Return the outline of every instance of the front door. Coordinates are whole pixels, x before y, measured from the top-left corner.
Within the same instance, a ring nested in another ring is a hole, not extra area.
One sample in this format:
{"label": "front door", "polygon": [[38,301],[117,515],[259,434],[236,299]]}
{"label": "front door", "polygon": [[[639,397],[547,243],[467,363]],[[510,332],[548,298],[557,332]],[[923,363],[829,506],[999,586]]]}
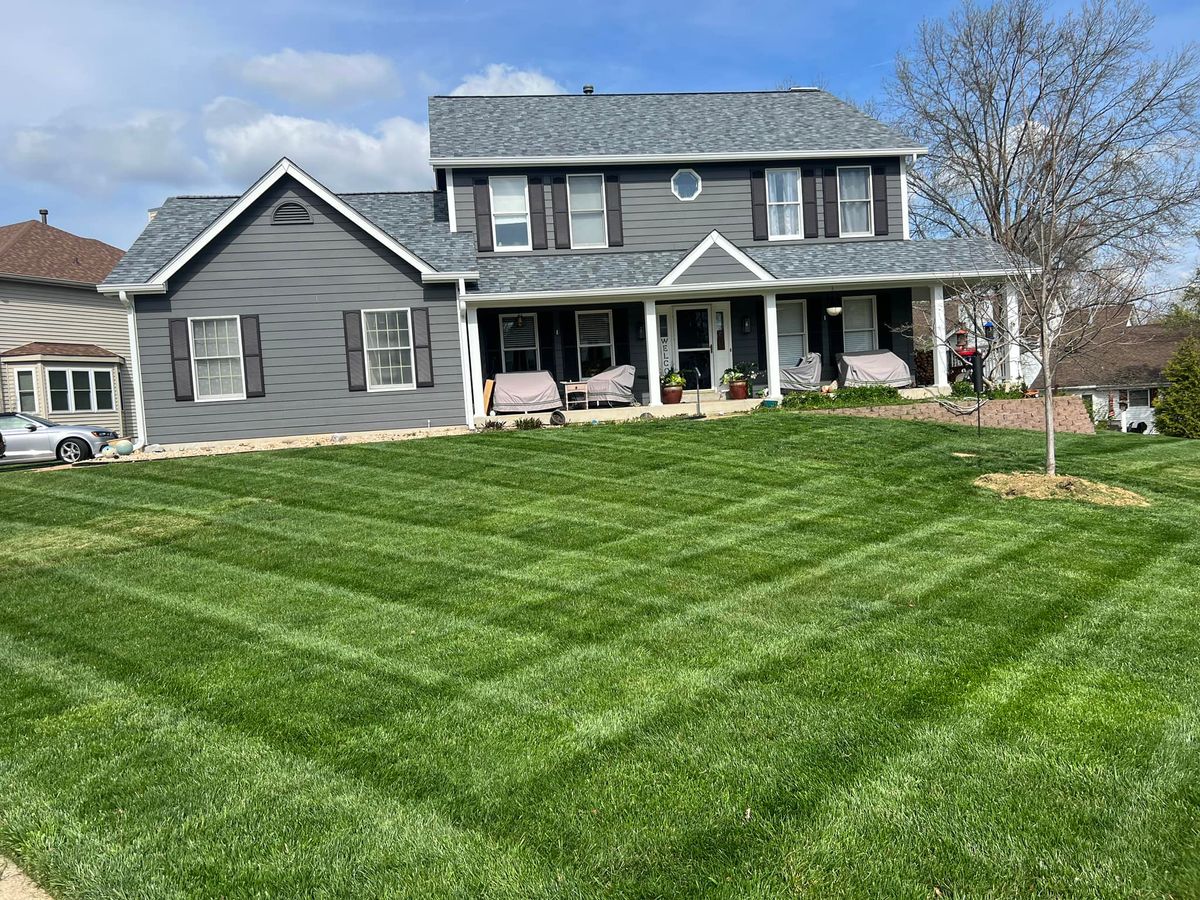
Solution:
{"label": "front door", "polygon": [[675,312],[675,342],[677,349],[678,367],[686,382],[687,389],[710,390],[713,386],[711,314],[709,306],[677,308]]}

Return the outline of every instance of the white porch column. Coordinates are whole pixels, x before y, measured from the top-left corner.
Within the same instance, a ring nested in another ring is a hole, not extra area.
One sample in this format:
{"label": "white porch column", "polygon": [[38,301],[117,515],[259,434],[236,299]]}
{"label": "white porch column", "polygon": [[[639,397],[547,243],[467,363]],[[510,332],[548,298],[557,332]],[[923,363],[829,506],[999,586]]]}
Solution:
{"label": "white porch column", "polygon": [[947,354],[944,288],[941,283],[930,284],[931,310],[931,326],[933,333],[934,345],[933,354],[934,380],[936,387],[949,388]]}
{"label": "white porch column", "polygon": [[484,406],[481,353],[477,309],[469,304],[466,311],[467,340],[468,354],[470,364],[471,394],[475,417],[483,417],[486,413]]}
{"label": "white porch column", "polygon": [[781,395],[781,378],[779,352],[778,325],[776,297],[775,293],[763,294],[764,310],[766,353],[768,384],[768,397],[772,399],[779,399]]}
{"label": "white porch column", "polygon": [[1006,356],[1005,379],[1011,382],[1019,382],[1021,378],[1021,350],[1019,338],[1020,332],[1020,299],[1016,286],[1011,282],[1006,282],[1004,286],[1005,316],[1005,331],[1008,342]]}
{"label": "white porch column", "polygon": [[649,383],[648,400],[648,406],[662,406],[660,384],[661,374],[660,367],[660,355],[661,351],[658,334],[658,321],[655,300],[646,298],[643,302],[644,310],[644,324],[647,358],[647,375]]}

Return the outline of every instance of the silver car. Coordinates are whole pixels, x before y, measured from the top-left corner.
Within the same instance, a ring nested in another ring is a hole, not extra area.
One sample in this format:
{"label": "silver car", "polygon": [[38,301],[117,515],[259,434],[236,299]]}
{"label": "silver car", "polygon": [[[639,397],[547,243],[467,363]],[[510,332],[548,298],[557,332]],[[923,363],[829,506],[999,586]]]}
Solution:
{"label": "silver car", "polygon": [[74,463],[97,455],[103,447],[118,437],[117,432],[98,426],[57,424],[30,413],[0,413],[0,433],[3,439],[4,451],[3,462],[33,461],[57,459],[67,463]]}

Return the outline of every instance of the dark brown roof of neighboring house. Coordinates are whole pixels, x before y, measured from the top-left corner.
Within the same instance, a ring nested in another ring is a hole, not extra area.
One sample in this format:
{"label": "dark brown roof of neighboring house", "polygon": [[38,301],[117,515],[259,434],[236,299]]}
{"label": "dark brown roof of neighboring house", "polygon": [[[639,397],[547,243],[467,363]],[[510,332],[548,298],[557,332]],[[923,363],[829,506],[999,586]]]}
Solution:
{"label": "dark brown roof of neighboring house", "polygon": [[50,356],[65,357],[89,357],[115,359],[121,359],[120,356],[94,344],[57,342],[46,342],[38,341],[25,344],[0,353],[0,357]]}
{"label": "dark brown roof of neighboring house", "polygon": [[[1182,342],[1190,334],[1200,335],[1200,330],[1157,324],[1127,326],[1112,332],[1101,332],[1095,345],[1060,361],[1055,372],[1054,386],[1058,388],[1096,386],[1151,385],[1163,383],[1163,370]],[[1040,374],[1031,386],[1038,389],[1044,386],[1044,380]]]}
{"label": "dark brown roof of neighboring house", "polygon": [[0,274],[98,284],[106,277],[123,255],[123,251],[98,240],[81,237],[35,220],[0,227]]}

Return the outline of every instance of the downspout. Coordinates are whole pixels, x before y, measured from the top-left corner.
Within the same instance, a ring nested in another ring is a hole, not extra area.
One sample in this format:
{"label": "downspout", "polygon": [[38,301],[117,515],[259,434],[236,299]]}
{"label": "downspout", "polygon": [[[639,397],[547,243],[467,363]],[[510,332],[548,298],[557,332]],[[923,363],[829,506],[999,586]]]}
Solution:
{"label": "downspout", "polygon": [[456,305],[460,360],[464,399],[464,409],[467,427],[471,430],[475,431],[474,416],[473,382],[468,349],[468,332],[465,294],[466,292],[465,279],[461,278],[457,280],[456,291]]}
{"label": "downspout", "polygon": [[136,435],[133,449],[137,451],[143,448],[147,442],[140,359],[135,306],[134,298],[129,297],[124,289],[118,292],[120,301],[126,310],[128,334],[130,346],[130,356],[132,381],[134,394],[134,407]]}

